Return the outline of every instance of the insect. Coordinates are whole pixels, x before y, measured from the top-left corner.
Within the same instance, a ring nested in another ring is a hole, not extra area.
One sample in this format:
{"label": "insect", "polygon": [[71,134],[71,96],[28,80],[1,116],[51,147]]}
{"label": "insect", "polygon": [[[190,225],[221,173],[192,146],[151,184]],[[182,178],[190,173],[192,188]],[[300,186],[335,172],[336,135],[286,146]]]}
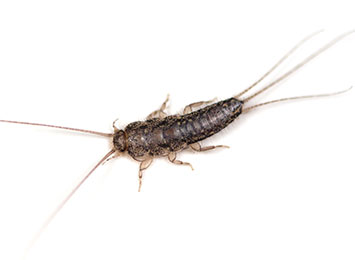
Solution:
{"label": "insect", "polygon": [[238,94],[225,100],[213,103],[213,100],[196,102],[188,105],[183,109],[183,114],[167,115],[165,111],[169,97],[169,95],[159,109],[149,114],[145,121],[137,121],[129,124],[123,129],[118,129],[113,121],[114,133],[104,133],[95,131],[36,123],[6,120],[0,120],[0,122],[56,128],[103,136],[112,139],[112,148],[93,168],[77,185],[60,204],[42,227],[42,231],[91,174],[101,165],[107,161],[119,156],[128,155],[140,163],[138,172],[139,186],[138,191],[141,191],[143,173],[151,164],[153,160],[158,157],[165,157],[174,164],[192,166],[190,163],[181,161],[177,159],[177,153],[189,148],[195,151],[200,152],[226,147],[228,147],[223,145],[207,146],[202,146],[199,142],[219,132],[230,124],[239,116],[259,107],[274,103],[292,100],[336,95],[350,90],[350,88],[342,91],[331,93],[283,98],[247,106],[252,99],[275,85],[289,76],[307,63],[345,37],[354,32],[352,31],[343,34],[334,39],[312,54],[278,78],[249,96],[243,97],[273,71],[300,46],[319,32],[313,33],[302,40],[284,56],[268,71],[263,76],[250,86]]}

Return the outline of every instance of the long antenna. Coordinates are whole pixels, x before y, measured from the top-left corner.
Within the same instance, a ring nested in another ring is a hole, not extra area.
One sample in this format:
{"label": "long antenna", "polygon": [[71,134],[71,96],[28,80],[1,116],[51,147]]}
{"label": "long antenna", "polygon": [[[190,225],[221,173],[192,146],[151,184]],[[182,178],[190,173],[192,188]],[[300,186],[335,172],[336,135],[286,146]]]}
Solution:
{"label": "long antenna", "polygon": [[331,93],[319,94],[314,95],[298,96],[285,98],[273,100],[262,103],[257,104],[246,108],[243,108],[243,113],[249,112],[249,111],[259,107],[262,106],[280,102],[295,100],[299,99],[303,99],[314,98],[331,96],[338,95],[346,92],[353,88],[352,87],[352,85],[350,88],[340,91]]}
{"label": "long antenna", "polygon": [[108,137],[112,137],[113,134],[109,133],[105,133],[89,130],[80,129],[67,127],[52,125],[36,123],[24,122],[20,121],[4,120],[0,120],[0,122],[7,123],[19,124],[26,125],[38,126],[45,127],[56,128],[60,129],[73,131],[85,133],[97,135]]}
{"label": "long antenna", "polygon": [[242,100],[246,103],[247,102],[265,91],[281,81],[289,76],[298,70],[313,59],[326,50],[350,34],[355,32],[355,30],[348,32],[341,35],[337,37],[312,54],[305,59],[301,62],[285,73],[277,79],[267,85],[260,90],[248,97]]}
{"label": "long antenna", "polygon": [[234,97],[234,98],[238,98],[250,90],[258,84],[264,79],[272,72],[282,63],[294,52],[302,45],[307,41],[312,38],[316,35],[323,31],[324,30],[320,30],[309,35],[303,39],[298,43],[281,58],[276,64],[259,79],[247,88]]}
{"label": "long antenna", "polygon": [[88,178],[93,172],[115,152],[115,149],[113,149],[107,153],[90,171],[75,187],[66,197],[57,207],[53,212],[47,219],[37,233],[30,243],[25,252],[25,256],[27,255],[29,251],[33,246],[43,232],[58,213],[64,206],[79,188]]}

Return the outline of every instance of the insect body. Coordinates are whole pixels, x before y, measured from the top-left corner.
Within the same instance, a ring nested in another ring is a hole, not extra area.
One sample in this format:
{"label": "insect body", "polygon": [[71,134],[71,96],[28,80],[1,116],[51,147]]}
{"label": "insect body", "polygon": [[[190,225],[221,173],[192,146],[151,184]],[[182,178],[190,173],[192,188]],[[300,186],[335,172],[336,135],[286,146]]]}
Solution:
{"label": "insect body", "polygon": [[[192,165],[176,160],[176,152],[180,151],[190,146],[194,150],[199,151],[203,150],[197,142],[201,141],[211,136],[220,131],[232,122],[241,114],[243,102],[235,98],[231,98],[226,100],[218,102],[191,113],[187,113],[193,106],[211,102],[200,102],[187,106],[184,111],[184,115],[180,115],[164,116],[164,111],[161,109],[151,114],[146,121],[140,121],[131,123],[123,130],[116,129],[113,138],[113,145],[116,150],[122,152],[127,151],[131,157],[141,162],[139,177],[140,184],[139,189],[141,188],[142,171],[148,167],[152,161],[152,158],[160,156],[167,156],[171,163]],[[150,118],[157,114],[160,118]],[[162,107],[164,108],[168,98]],[[210,147],[207,149],[212,149],[215,147]]]}
{"label": "insect body", "polygon": [[142,184],[143,171],[148,168],[154,158],[159,157],[166,157],[173,163],[183,165],[187,165],[192,168],[191,164],[177,160],[177,153],[185,149],[191,148],[195,151],[205,151],[220,147],[227,147],[222,145],[202,147],[199,142],[217,133],[226,127],[231,123],[239,116],[248,112],[258,107],[278,102],[292,100],[335,95],[342,93],[350,89],[334,93],[292,97],[274,100],[245,107],[244,106],[252,99],[281,81],[296,71],[324,51],[354,31],[352,31],[339,36],[312,54],[278,78],[260,89],[260,90],[249,96],[244,98],[242,96],[255,87],[303,43],[318,33],[315,33],[305,38],[292,49],[282,58],[266,73],[257,81],[237,95],[225,100],[214,103],[211,101],[202,101],[193,103],[185,107],[182,115],[167,115],[164,111],[168,101],[168,97],[159,109],[149,114],[145,121],[139,121],[128,124],[123,130],[119,130],[114,125],[114,133],[103,133],[94,131],[58,126],[7,120],[0,120],[0,122],[23,124],[56,128],[103,136],[111,138],[112,142],[112,148],[95,166],[72,191],[57,208],[42,227],[42,231],[48,225],[51,220],[65,204],[88,177],[92,174],[95,169],[106,161],[118,156],[128,153],[132,158],[140,162],[139,173],[139,191]]}
{"label": "insect body", "polygon": [[[194,112],[182,115],[178,115],[168,116],[164,118],[156,118],[141,122],[135,122],[128,125],[124,131],[126,138],[126,148],[128,152],[133,158],[157,156],[164,156],[182,150],[188,146],[205,139],[215,134],[220,131],[232,122],[241,114],[243,102],[233,98],[231,98],[208,106]],[[116,143],[114,138],[114,144],[117,149]],[[120,132],[116,133],[121,136]]]}

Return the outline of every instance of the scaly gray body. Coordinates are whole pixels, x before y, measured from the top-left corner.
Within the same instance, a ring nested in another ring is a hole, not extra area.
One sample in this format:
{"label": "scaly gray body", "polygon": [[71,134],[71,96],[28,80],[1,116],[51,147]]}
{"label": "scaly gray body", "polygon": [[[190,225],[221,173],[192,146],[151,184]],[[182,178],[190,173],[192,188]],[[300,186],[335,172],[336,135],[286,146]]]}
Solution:
{"label": "scaly gray body", "polygon": [[123,150],[125,147],[129,155],[136,159],[151,157],[165,156],[172,152],[176,152],[185,148],[189,145],[205,139],[215,134],[223,129],[236,119],[240,115],[242,111],[243,102],[234,98],[230,98],[223,101],[218,102],[193,112],[183,115],[177,115],[167,116],[163,118],[154,118],[143,121],[134,122],[130,124],[123,130],[118,131],[113,138],[113,144],[117,150]]}

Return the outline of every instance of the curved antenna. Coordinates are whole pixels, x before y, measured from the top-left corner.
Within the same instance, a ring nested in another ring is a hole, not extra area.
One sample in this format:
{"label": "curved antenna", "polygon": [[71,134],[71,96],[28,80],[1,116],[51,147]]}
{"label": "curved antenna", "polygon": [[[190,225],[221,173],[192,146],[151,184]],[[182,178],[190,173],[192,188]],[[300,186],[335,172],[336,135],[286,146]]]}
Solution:
{"label": "curved antenna", "polygon": [[51,125],[46,124],[34,123],[18,121],[6,120],[0,120],[0,122],[7,123],[19,124],[26,125],[38,126],[45,127],[56,128],[60,129],[73,131],[85,133],[97,135],[108,137],[112,137],[113,134],[109,133],[105,133],[89,130],[80,129],[67,127]]}
{"label": "curved antenna", "polygon": [[285,98],[273,100],[261,103],[245,108],[243,108],[243,113],[249,112],[249,111],[259,107],[262,106],[280,102],[295,100],[299,99],[303,99],[314,98],[331,96],[338,95],[346,92],[352,89],[352,85],[350,88],[340,91],[331,93],[319,94],[314,95],[298,96]]}
{"label": "curved antenna", "polygon": [[88,178],[93,172],[111,156],[115,151],[115,149],[113,149],[107,153],[90,171],[75,187],[66,197],[57,207],[47,219],[37,233],[30,243],[26,250],[25,255],[26,256],[29,251],[33,246],[43,232],[54,218],[69,200],[79,188]]}
{"label": "curved antenna", "polygon": [[309,56],[301,62],[288,71],[278,78],[264,87],[260,90],[246,98],[241,101],[245,102],[245,103],[257,96],[286,78],[298,70],[313,59],[323,52],[347,36],[355,32],[355,30],[348,32],[341,35],[337,37]]}
{"label": "curved antenna", "polygon": [[303,39],[298,43],[281,58],[276,64],[259,79],[247,88],[234,97],[234,98],[238,98],[250,90],[258,84],[264,79],[272,72],[282,63],[294,52],[302,45],[307,41],[312,38],[316,35],[323,31],[324,30],[320,30],[309,35]]}

